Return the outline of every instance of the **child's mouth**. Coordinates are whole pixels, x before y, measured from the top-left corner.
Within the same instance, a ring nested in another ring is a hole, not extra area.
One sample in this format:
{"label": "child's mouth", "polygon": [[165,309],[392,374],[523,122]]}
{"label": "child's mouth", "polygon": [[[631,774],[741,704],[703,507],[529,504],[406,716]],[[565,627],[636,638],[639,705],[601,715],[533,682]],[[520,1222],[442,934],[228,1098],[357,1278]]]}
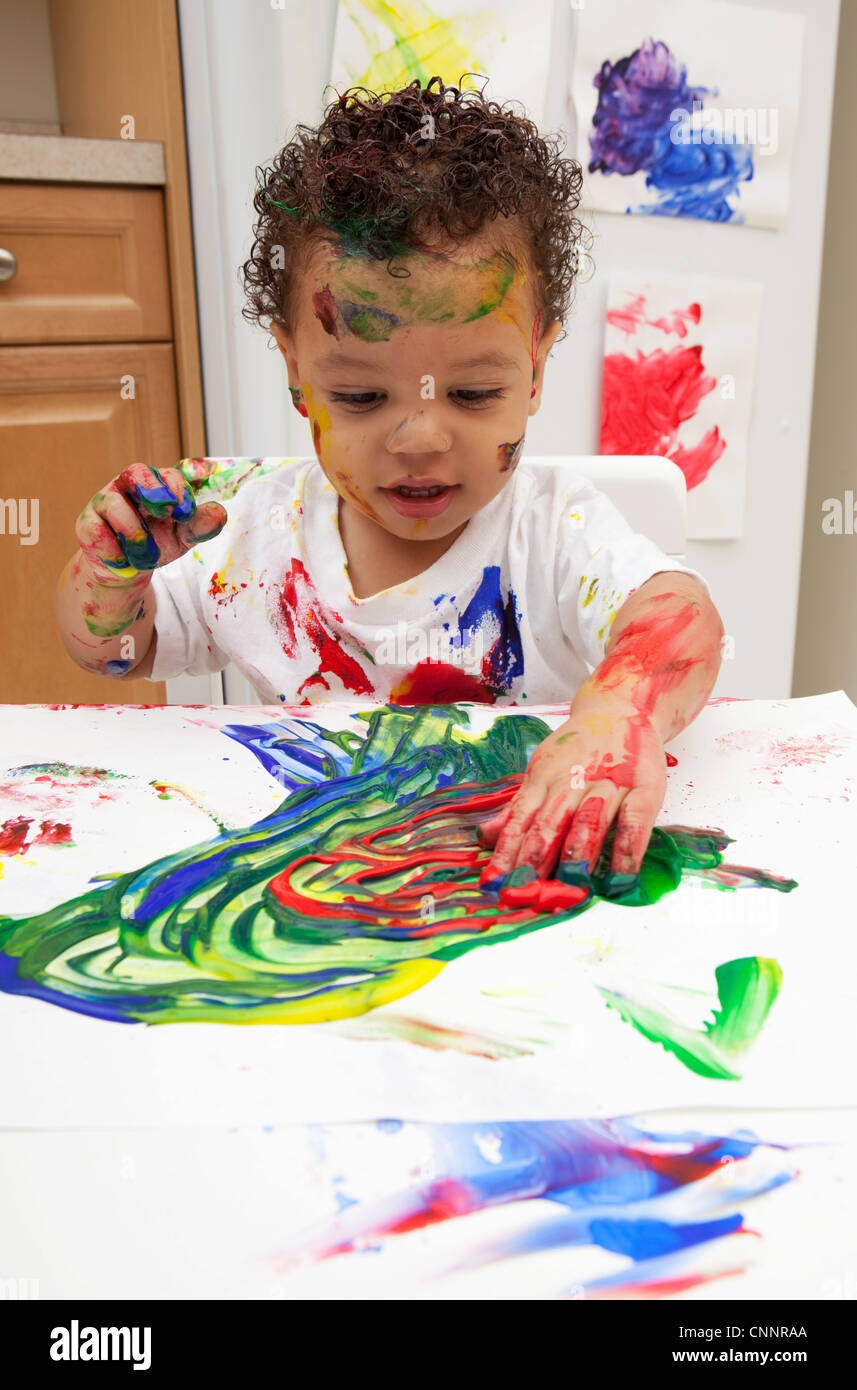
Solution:
{"label": "child's mouth", "polygon": [[433,516],[442,512],[449,504],[458,485],[441,485],[400,485],[396,487],[383,489],[395,509],[401,514],[409,516]]}

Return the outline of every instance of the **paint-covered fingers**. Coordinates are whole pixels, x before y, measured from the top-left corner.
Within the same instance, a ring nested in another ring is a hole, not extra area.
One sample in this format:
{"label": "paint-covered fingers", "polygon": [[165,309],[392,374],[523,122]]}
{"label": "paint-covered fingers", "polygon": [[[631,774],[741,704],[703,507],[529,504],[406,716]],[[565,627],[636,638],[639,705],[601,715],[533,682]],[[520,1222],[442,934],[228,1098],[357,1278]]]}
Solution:
{"label": "paint-covered fingers", "polygon": [[640,870],[662,800],[652,793],[651,788],[633,788],[623,799],[617,815],[610,871],[615,874],[637,875]]}
{"label": "paint-covered fingers", "polygon": [[75,529],[81,549],[99,581],[105,584],[124,584],[176,559],[200,541],[216,535],[227,521],[225,509],[218,503],[210,503],[198,508],[189,485],[179,469],[169,468],[160,470],[135,463],[124,470],[94,497],[78,518]]}
{"label": "paint-covered fingers", "polygon": [[[180,468],[165,468],[160,471],[160,476],[171,495],[180,500],[180,505],[173,509],[170,518],[175,526],[175,538],[183,553],[197,544],[213,538],[221,532],[229,517],[222,503],[214,501],[197,504],[192,487]],[[210,464],[211,460],[198,461]]]}
{"label": "paint-covered fingers", "polygon": [[477,827],[477,835],[480,842],[484,847],[489,848],[495,846],[508,817],[511,807],[507,805],[490,818],[481,822]]}
{"label": "paint-covered fingers", "polygon": [[556,867],[572,819],[577,809],[582,793],[570,791],[564,786],[554,786],[547,789],[540,808],[523,835],[516,855],[513,867],[528,865],[542,878],[550,876]]}
{"label": "paint-covered fingers", "polygon": [[613,783],[605,780],[591,784],[577,806],[565,836],[561,851],[560,860],[566,874],[588,876],[594,870],[610,825],[621,803],[624,792]]}
{"label": "paint-covered fingers", "polygon": [[124,585],[156,567],[160,553],[152,533],[135,507],[117,487],[113,481],[94,496],[78,517],[75,526],[76,536],[83,554],[99,583]]}
{"label": "paint-covered fingers", "polygon": [[480,882],[505,875],[514,867],[523,836],[542,804],[543,796],[541,789],[530,784],[516,793],[505,812],[505,819],[499,830],[491,857],[480,874]]}

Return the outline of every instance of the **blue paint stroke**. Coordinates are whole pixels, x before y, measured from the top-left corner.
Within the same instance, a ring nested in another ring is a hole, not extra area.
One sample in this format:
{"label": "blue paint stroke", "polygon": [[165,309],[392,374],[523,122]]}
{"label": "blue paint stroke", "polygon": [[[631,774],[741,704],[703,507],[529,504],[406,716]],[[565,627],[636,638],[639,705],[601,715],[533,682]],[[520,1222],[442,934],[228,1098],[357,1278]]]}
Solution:
{"label": "blue paint stroke", "polygon": [[[545,1221],[544,1206],[532,1207],[533,1228],[473,1246],[446,1274],[544,1250],[590,1245],[627,1257],[629,1268],[587,1285],[585,1292],[637,1285],[637,1270],[645,1271],[645,1280],[667,1283],[680,1272],[687,1279],[687,1255],[707,1243],[742,1231],[744,1205],[793,1179],[798,1171],[783,1146],[766,1143],[745,1129],[725,1135],[650,1131],[622,1118],[464,1124],[378,1125],[378,1131],[392,1144],[406,1131],[428,1139],[431,1180],[408,1181],[381,1197],[356,1203],[331,1221],[314,1225],[282,1252],[288,1264],[379,1248],[377,1244],[419,1228],[504,1204],[543,1199],[557,1204],[557,1218]],[[783,1160],[755,1167],[747,1162],[761,1147]],[[728,1186],[703,1180],[729,1165],[732,1180]],[[698,1262],[690,1267],[690,1283],[702,1281]]]}
{"label": "blue paint stroke", "polygon": [[458,618],[459,642],[469,646],[475,631],[479,630],[486,620],[499,623],[500,632],[483,663],[483,677],[496,694],[509,692],[515,680],[524,676],[523,648],[519,627],[520,615],[517,611],[515,595],[510,588],[504,598],[502,594],[500,566],[485,566],[482,578],[472,598]]}
{"label": "blue paint stroke", "polygon": [[590,142],[589,171],[627,176],[644,171],[647,186],[657,191],[657,200],[625,211],[664,216],[683,216],[722,222],[742,223],[745,217],[728,200],[740,196],[739,184],[754,177],[752,146],[723,138],[723,132],[708,129],[709,144],[682,143],[671,139],[673,111],[680,109],[690,118],[695,103],[700,110],[704,95],[717,95],[717,89],[689,86],[685,65],[672,55],[666,43],[647,38],[632,54],[613,63],[605,61],[593,82],[599,93]]}

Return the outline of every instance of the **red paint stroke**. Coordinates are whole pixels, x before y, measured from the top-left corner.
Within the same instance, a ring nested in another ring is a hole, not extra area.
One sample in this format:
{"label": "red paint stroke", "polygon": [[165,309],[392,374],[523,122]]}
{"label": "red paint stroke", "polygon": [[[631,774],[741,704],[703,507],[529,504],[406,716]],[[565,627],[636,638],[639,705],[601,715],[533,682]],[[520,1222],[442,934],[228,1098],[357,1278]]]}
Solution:
{"label": "red paint stroke", "polygon": [[600,1290],[596,1287],[587,1289],[586,1296],[588,1300],[628,1299],[637,1298],[641,1299],[669,1297],[722,1278],[743,1275],[746,1271],[745,1265],[707,1274],[703,1273],[686,1275],[668,1279],[623,1284]]}
{"label": "red paint stroke", "polygon": [[640,325],[644,323],[667,334],[673,334],[682,338],[686,337],[688,323],[698,325],[701,319],[701,306],[696,301],[684,309],[676,309],[669,314],[657,319],[646,318],[646,297],[640,294],[629,298],[624,308],[608,310],[606,318],[608,324],[629,335],[635,333]]}
{"label": "red paint stroke", "polygon": [[[319,658],[318,670],[301,684],[298,694],[310,688],[332,689],[324,675],[335,675],[346,689],[357,695],[374,696],[374,688],[360,664],[346,652],[343,645],[345,637],[336,635],[325,626],[324,612],[315,587],[301,561],[294,558],[279,591],[277,616],[280,627],[280,638],[285,654],[293,659],[299,656],[299,634]],[[335,621],[342,623],[342,616],[331,609]],[[312,703],[307,696],[301,703]]]}
{"label": "red paint stroke", "polygon": [[229,581],[221,580],[216,571],[212,576],[208,590],[208,594],[221,606],[232,601],[239,592],[247,587],[247,582],[236,583]]}
{"label": "red paint stroke", "polygon": [[678,760],[673,755],[668,752],[665,753],[667,766],[673,767],[678,765]]}
{"label": "red paint stroke", "polygon": [[74,845],[71,836],[71,825],[67,823],[54,822],[50,820],[40,822],[40,833],[30,844],[35,845]]}
{"label": "red paint stroke", "polygon": [[5,821],[0,828],[0,853],[8,855],[23,853],[27,846],[27,836],[33,819],[29,817],[18,817]]}
{"label": "red paint stroke", "polygon": [[650,326],[657,328],[667,334],[671,333],[682,338],[686,336],[688,323],[698,325],[701,318],[701,306],[697,303],[692,303],[685,309],[679,309],[659,319],[647,321]]}
{"label": "red paint stroke", "polygon": [[467,701],[493,704],[496,698],[496,692],[492,685],[482,677],[478,678],[449,663],[423,659],[392,688],[388,703],[399,705],[420,705],[453,703]]}
{"label": "red paint stroke", "polygon": [[32,822],[32,818],[22,816],[5,822],[0,829],[0,853],[8,855],[21,854],[37,846],[73,845],[70,824],[44,820],[40,822],[39,834],[28,842],[27,838]]}
{"label": "red paint stroke", "polygon": [[[273,898],[300,917],[365,921],[388,930],[402,929],[408,940],[430,939],[447,932],[454,923],[463,929],[464,919],[456,915],[446,916],[442,907],[448,898],[458,903],[462,888],[477,888],[490,856],[482,846],[468,843],[461,848],[433,849],[429,862],[422,851],[395,853],[396,872],[413,875],[397,889],[385,891],[382,918],[374,902],[376,881],[388,882],[391,868],[388,827],[349,837],[335,851],[301,855],[270,881],[268,888]],[[549,881],[502,887],[481,897],[479,915],[467,920],[467,930],[484,932],[497,923],[527,922],[546,913],[561,913],[585,900],[586,888]],[[455,804],[461,823],[472,824],[511,800],[521,783],[522,773],[503,780],[502,786],[487,792],[481,784],[463,784],[459,791],[468,793]],[[305,864],[328,873],[337,868],[337,901],[314,897],[293,883],[312,881],[314,873],[305,878]],[[438,811],[432,806],[396,826],[396,840],[418,842],[425,821],[430,827]],[[435,904],[434,916],[427,921],[422,912],[423,895],[429,888]],[[449,878],[442,878],[443,866],[448,866]]]}
{"label": "red paint stroke", "polygon": [[689,601],[676,608],[673,602],[675,595],[667,593],[655,596],[648,612],[628,623],[593,677],[596,688],[606,693],[632,688],[631,700],[638,715],[627,719],[623,761],[616,763],[610,753],[592,761],[585,770],[586,781],[609,780],[616,786],[630,790],[635,785],[640,752],[650,719],[661,698],[680,689],[693,667],[705,658],[688,658],[681,655],[685,647],[687,629],[695,620],[696,605]]}
{"label": "red paint stroke", "polygon": [[718,427],[713,426],[698,444],[689,448],[680,444],[671,458],[683,471],[688,491],[704,481],[714,464],[722,455],[726,448],[726,444],[719,432]]}
{"label": "red paint stroke", "polygon": [[699,485],[725,450],[726,444],[716,427],[708,431],[700,443],[690,449],[678,444],[679,426],[694,417],[701,401],[716,386],[715,377],[705,376],[701,345],[664,351],[659,349],[647,355],[638,351],[635,358],[623,353],[608,354],[604,360],[600,453],[604,455],[657,455],[670,457],[684,472],[689,489]]}
{"label": "red paint stroke", "polygon": [[316,291],[312,297],[312,301],[314,312],[325,332],[338,340],[337,308],[329,285],[325,285],[321,291]]}

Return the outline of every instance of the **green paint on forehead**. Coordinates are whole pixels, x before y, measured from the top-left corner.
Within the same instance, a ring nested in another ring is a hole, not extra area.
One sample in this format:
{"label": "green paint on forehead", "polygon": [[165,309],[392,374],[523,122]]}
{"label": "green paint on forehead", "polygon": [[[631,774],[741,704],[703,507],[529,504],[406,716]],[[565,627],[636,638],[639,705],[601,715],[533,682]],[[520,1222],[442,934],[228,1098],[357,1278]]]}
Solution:
{"label": "green paint on forehead", "polygon": [[[499,250],[489,257],[465,265],[442,253],[410,247],[394,258],[395,265],[401,265],[406,275],[391,274],[387,266],[364,253],[355,253],[340,239],[337,249],[345,254],[331,257],[318,273],[323,287],[314,297],[316,314],[328,333],[339,338],[350,334],[368,342],[388,341],[395,329],[416,323],[464,324],[486,316],[500,308],[514,282],[523,283],[510,251]],[[326,308],[322,315],[317,306],[322,300]]]}

